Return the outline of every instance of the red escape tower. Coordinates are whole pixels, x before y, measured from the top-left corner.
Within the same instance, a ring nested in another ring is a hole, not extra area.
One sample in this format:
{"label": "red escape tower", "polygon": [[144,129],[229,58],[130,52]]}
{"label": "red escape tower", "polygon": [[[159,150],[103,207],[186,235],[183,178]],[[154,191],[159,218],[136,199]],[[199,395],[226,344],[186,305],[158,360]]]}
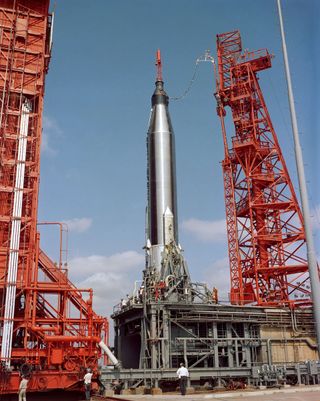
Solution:
{"label": "red escape tower", "polygon": [[[218,74],[217,83],[217,112],[220,118],[224,144],[224,159],[222,163],[223,170],[229,259],[231,279],[231,303],[240,305],[251,303],[263,306],[288,306],[307,305],[311,303],[308,267],[306,258],[305,237],[303,219],[290,177],[258,81],[258,72],[271,67],[271,56],[266,49],[250,52],[243,52],[239,30],[217,35]],[[231,146],[228,145],[225,121],[226,107],[230,108],[236,134],[231,138]]]}
{"label": "red escape tower", "polygon": [[101,353],[98,343],[105,338],[108,329],[107,321],[92,310],[92,290],[80,290],[70,282],[61,261],[57,267],[39,247],[39,234],[37,230],[37,218],[43,102],[45,75],[48,70],[51,48],[51,17],[48,13],[49,0],[0,0],[0,313],[1,327],[0,336],[1,346],[0,393],[17,392],[21,373],[29,377],[29,392],[57,388],[76,388],[82,380],[84,368],[90,367],[95,370]]}

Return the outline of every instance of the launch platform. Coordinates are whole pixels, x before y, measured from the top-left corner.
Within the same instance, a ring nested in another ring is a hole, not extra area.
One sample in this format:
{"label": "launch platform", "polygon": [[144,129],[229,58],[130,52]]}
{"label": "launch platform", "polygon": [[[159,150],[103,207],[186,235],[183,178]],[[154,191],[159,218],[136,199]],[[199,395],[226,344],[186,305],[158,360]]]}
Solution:
{"label": "launch platform", "polygon": [[135,387],[142,384],[153,387],[165,387],[168,382],[176,379],[176,371],[182,361],[188,368],[190,373],[190,385],[203,385],[208,382],[212,387],[224,385],[228,386],[236,380],[240,380],[246,384],[261,385],[272,385],[284,383],[294,384],[299,383],[311,384],[320,383],[320,364],[318,358],[312,313],[310,309],[291,311],[286,308],[282,309],[215,304],[209,301],[201,303],[188,302],[184,303],[154,302],[147,305],[143,303],[132,303],[115,310],[113,316],[115,332],[115,352],[122,364],[120,370],[104,368],[101,373],[101,380],[107,387],[115,380],[123,383],[124,388]]}
{"label": "launch platform", "polygon": [[[303,224],[299,229],[292,226],[292,216],[301,213],[294,194],[288,193],[288,198],[293,199],[290,204],[270,196],[270,185],[275,195],[275,185],[284,183],[284,173],[279,180],[275,171],[276,184],[269,180],[272,162],[268,158],[281,153],[272,128],[270,136],[266,136],[267,123],[271,126],[271,121],[264,120],[263,134],[255,139],[255,151],[247,144],[253,140],[240,133],[236,143],[243,149],[235,159],[236,149],[224,164],[228,244],[232,284],[230,296],[231,304],[219,304],[217,289],[210,290],[206,284],[192,282],[178,239],[174,134],[168,109],[169,98],[164,90],[160,52],[158,50],[156,62],[157,70],[156,87],[151,100],[152,107],[147,138],[147,176],[148,200],[146,230],[146,260],[142,284],[127,300],[116,307],[113,314],[115,337],[115,353],[120,362],[120,368],[102,368],[101,381],[108,388],[114,383],[126,391],[141,386],[164,389],[177,380],[176,371],[182,362],[190,372],[189,386],[243,388],[248,385],[320,384],[320,365],[310,298],[310,288],[306,261],[294,254],[304,245]],[[241,55],[241,40],[239,31],[218,35],[218,52],[221,84],[217,93],[218,113],[223,120],[225,113],[221,106],[233,106],[233,102],[243,102],[252,97],[255,108],[262,108],[263,104],[256,101],[256,91],[262,100],[260,88],[242,88],[243,82],[249,79],[246,74],[249,69],[256,80],[256,72],[272,66],[268,52],[249,58]],[[233,160],[237,167],[247,157],[258,171],[251,174],[258,180],[249,189],[234,182],[235,188],[244,190],[240,198],[231,181],[236,177],[236,167],[226,164]],[[229,75],[242,78],[237,88],[235,79],[228,81]],[[254,200],[247,200],[257,194],[257,206]],[[257,125],[261,132],[260,120],[252,123]],[[243,116],[241,121],[249,121],[249,116]],[[286,173],[284,160],[280,159],[284,169]],[[255,209],[249,214],[249,206]],[[240,128],[237,120],[234,127]],[[232,83],[236,88],[228,89]]]}

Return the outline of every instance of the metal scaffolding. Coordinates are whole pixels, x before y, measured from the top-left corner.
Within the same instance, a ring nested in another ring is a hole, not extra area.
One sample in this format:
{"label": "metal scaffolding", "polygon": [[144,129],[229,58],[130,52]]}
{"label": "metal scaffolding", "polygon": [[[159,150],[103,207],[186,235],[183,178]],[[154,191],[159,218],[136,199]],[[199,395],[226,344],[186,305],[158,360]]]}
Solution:
{"label": "metal scaffolding", "polygon": [[30,391],[40,391],[48,389],[78,387],[82,386],[82,373],[86,367],[92,367],[96,373],[101,350],[98,344],[101,340],[107,341],[108,322],[92,310],[92,290],[78,289],[69,281],[67,269],[60,260],[58,266],[39,248],[40,236],[37,230],[37,216],[40,168],[40,152],[45,76],[48,70],[52,40],[52,18],[48,13],[49,1],[28,0],[12,1],[0,0],[0,274],[0,301],[1,345],[0,394],[17,392],[21,375],[28,376]]}
{"label": "metal scaffolding", "polygon": [[[271,67],[272,56],[264,49],[253,52],[243,51],[239,30],[217,35],[218,70],[216,98],[217,102],[217,112],[220,117],[224,146],[223,170],[231,282],[231,302],[242,305],[249,303],[259,305],[278,306],[289,305],[294,306],[311,305],[310,283],[306,255],[305,232],[303,218],[280,146],[258,82],[258,72]],[[227,106],[231,110],[235,131],[229,148],[225,119]]]}

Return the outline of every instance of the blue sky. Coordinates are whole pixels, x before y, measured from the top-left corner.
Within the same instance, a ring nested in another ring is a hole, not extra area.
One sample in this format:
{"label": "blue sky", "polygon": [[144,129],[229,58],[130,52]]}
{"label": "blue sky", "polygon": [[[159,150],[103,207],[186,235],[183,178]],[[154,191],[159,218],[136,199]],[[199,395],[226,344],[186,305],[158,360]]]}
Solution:
{"label": "blue sky", "polygon": [[[56,0],[56,10],[53,53],[46,85],[39,213],[39,221],[69,221],[69,259],[70,276],[79,285],[93,287],[96,291],[95,306],[99,313],[109,314],[113,305],[132,288],[134,280],[140,279],[144,263],[143,251],[146,196],[146,134],[155,75],[154,59],[157,47],[162,50],[165,87],[170,96],[180,95],[186,88],[193,73],[196,59],[209,48],[215,57],[215,34],[237,29],[241,31],[244,48],[255,50],[266,47],[274,56],[272,68],[260,73],[260,83],[296,189],[297,182],[276,5],[276,0],[107,0],[96,0],[89,3],[83,0]],[[178,198],[180,237],[193,281],[206,281],[221,288],[221,292],[227,293],[229,278],[225,235],[223,186],[220,161],[223,157],[222,137],[215,110],[213,72],[211,63],[203,63],[190,93],[184,100],[170,103],[170,111],[176,138]],[[315,0],[283,0],[283,10],[301,140],[303,147],[311,206],[318,215],[314,225],[316,235],[320,225],[319,160],[319,126],[317,96],[319,92],[319,54],[316,47],[319,36],[319,3]],[[58,233],[53,228],[42,229],[42,248],[55,259],[58,247]]]}

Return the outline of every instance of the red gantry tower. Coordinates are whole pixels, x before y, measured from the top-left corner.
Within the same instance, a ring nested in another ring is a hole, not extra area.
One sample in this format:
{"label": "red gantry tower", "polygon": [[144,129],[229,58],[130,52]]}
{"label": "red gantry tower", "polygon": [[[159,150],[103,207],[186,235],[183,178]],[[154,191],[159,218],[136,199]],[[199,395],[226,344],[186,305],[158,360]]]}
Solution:
{"label": "red gantry tower", "polygon": [[[224,183],[228,244],[231,280],[231,303],[240,305],[251,303],[259,305],[274,306],[286,305],[290,306],[310,304],[310,288],[305,245],[305,235],[302,216],[290,177],[258,81],[258,72],[271,67],[271,56],[266,49],[253,52],[243,52],[239,30],[217,35],[218,72],[217,87],[217,110],[221,123],[224,145],[224,159],[222,163]],[[225,122],[226,106],[231,110],[235,133],[229,147]]]}
{"label": "red gantry tower", "polygon": [[49,0],[0,0],[0,290],[1,352],[0,393],[17,392],[21,374],[29,377],[28,392],[57,388],[76,388],[82,384],[83,371],[86,367],[97,368],[97,362],[101,354],[98,344],[107,330],[107,321],[92,311],[92,290],[80,290],[71,283],[61,262],[56,266],[39,247],[39,234],[37,230],[37,219],[43,103],[45,76],[48,70],[51,48],[51,17],[48,13]]}

